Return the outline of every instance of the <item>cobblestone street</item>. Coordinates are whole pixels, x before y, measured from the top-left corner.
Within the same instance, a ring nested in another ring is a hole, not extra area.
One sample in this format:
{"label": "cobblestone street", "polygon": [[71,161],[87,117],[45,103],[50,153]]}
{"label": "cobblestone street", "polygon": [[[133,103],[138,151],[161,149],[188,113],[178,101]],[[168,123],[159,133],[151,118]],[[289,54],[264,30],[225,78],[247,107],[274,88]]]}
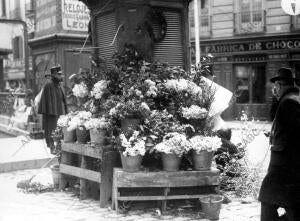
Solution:
{"label": "cobblestone street", "polygon": [[[156,208],[134,209],[125,214],[117,214],[109,208],[100,208],[97,200],[81,200],[73,193],[67,192],[63,192],[27,193],[20,191],[16,186],[19,181],[30,179],[35,174],[39,173],[31,182],[39,182],[45,185],[52,182],[51,172],[49,168],[44,169],[26,170],[0,174],[0,221],[6,221],[16,220],[20,221],[47,220],[54,220],[58,221],[63,220],[74,221],[93,220],[120,220],[133,221],[172,220],[176,221],[193,220],[208,220],[206,219],[199,219],[201,216],[200,210],[197,216],[192,217],[188,212],[170,213],[161,216],[157,213]],[[228,204],[223,204],[220,216],[220,221],[259,221],[260,207],[258,202],[244,203],[239,199],[235,198],[231,198],[232,202]]]}

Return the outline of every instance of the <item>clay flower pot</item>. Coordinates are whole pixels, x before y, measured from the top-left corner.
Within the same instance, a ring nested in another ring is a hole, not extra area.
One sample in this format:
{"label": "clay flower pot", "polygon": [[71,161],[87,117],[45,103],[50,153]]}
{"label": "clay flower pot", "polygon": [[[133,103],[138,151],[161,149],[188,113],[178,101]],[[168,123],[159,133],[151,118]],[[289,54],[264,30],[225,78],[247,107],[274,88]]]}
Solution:
{"label": "clay flower pot", "polygon": [[200,152],[200,153],[195,152],[197,151],[193,151],[193,163],[194,169],[199,171],[204,170],[210,170],[211,168],[213,158],[214,154],[214,151],[209,152],[205,150],[201,151]]}
{"label": "clay flower pot", "polygon": [[181,161],[181,157],[175,154],[170,154],[162,153],[162,158],[163,170],[166,171],[170,171],[168,172],[174,171],[178,171]]}
{"label": "clay flower pot", "polygon": [[124,171],[129,172],[136,172],[140,170],[140,168],[142,161],[143,156],[139,155],[135,156],[123,156],[125,155],[121,152],[120,151],[122,166]]}
{"label": "clay flower pot", "polygon": [[106,133],[106,131],[101,129],[91,129],[89,130],[90,134],[90,140],[92,144],[105,145]]}
{"label": "clay flower pot", "polygon": [[66,126],[65,128],[64,126],[63,130],[64,140],[65,143],[71,143],[76,141],[76,130],[74,130],[68,131]]}
{"label": "clay flower pot", "polygon": [[76,135],[78,143],[86,144],[89,140],[90,138],[89,134],[89,131],[84,128],[76,128]]}

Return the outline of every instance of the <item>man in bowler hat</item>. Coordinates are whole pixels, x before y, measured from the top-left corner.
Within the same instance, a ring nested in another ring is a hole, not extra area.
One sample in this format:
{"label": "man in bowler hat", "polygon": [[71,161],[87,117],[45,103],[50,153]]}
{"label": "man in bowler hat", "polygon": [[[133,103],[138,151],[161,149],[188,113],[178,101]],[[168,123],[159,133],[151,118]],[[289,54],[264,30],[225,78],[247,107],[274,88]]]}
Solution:
{"label": "man in bowler hat", "polygon": [[45,137],[48,148],[50,148],[52,154],[54,150],[54,142],[51,136],[52,131],[56,129],[58,117],[67,113],[67,109],[66,100],[65,96],[60,84],[63,80],[64,75],[63,74],[60,66],[55,66],[50,69],[50,78],[45,85],[42,93],[40,102],[38,108],[38,113],[42,115],[42,125],[45,135]]}
{"label": "man in bowler hat", "polygon": [[[278,106],[276,110],[271,131],[270,140],[270,144],[271,156],[268,171],[264,179],[260,190],[259,199],[261,202],[261,221],[268,221],[283,220],[296,221],[300,220],[300,142],[300,103],[299,88],[295,87],[295,80],[294,74],[290,68],[280,68],[276,76],[270,79],[274,86],[272,91],[278,100]],[[278,212],[279,208],[286,213],[281,216]]]}

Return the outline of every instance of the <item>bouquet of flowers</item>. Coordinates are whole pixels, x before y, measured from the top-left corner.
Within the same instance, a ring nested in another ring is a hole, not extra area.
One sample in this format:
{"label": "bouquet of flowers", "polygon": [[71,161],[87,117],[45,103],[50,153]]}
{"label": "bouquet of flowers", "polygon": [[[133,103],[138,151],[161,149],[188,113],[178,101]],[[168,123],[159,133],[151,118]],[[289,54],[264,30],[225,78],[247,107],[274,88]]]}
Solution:
{"label": "bouquet of flowers", "polygon": [[102,81],[98,81],[96,84],[95,83],[91,92],[91,96],[95,98],[96,99],[101,99],[104,94],[107,93],[108,93],[107,87],[109,83],[109,81],[104,80],[100,80]]}
{"label": "bouquet of flowers", "polygon": [[138,131],[134,131],[132,135],[128,140],[124,134],[125,133],[121,133],[119,137],[120,138],[121,146],[121,151],[124,156],[135,156],[139,155],[144,156],[146,151],[145,144],[145,137],[140,136],[140,132]]}
{"label": "bouquet of flowers", "polygon": [[169,133],[166,135],[164,137],[163,141],[155,146],[154,145],[154,150],[156,150],[158,152],[169,154],[175,154],[179,156],[181,156],[189,151],[191,147],[190,142],[189,142],[184,134],[176,133],[178,132],[172,132],[174,133]]}
{"label": "bouquet of flowers", "polygon": [[68,130],[73,130],[77,128],[84,128],[85,123],[92,117],[92,113],[87,111],[80,111],[70,120]]}
{"label": "bouquet of flowers", "polygon": [[214,136],[211,137],[207,136],[198,135],[193,137],[188,141],[190,141],[191,149],[195,151],[196,153],[200,153],[200,151],[204,151],[205,150],[209,152],[216,151],[222,144],[220,137]]}
{"label": "bouquet of flowers", "polygon": [[102,118],[91,118],[87,120],[84,124],[84,127],[89,130],[90,129],[99,129],[97,130],[104,129],[108,129],[110,125],[108,121],[105,117],[100,117]]}
{"label": "bouquet of flowers", "polygon": [[75,84],[72,90],[72,91],[74,95],[74,96],[82,98],[86,97],[89,94],[87,85],[83,82],[82,82],[78,84]]}

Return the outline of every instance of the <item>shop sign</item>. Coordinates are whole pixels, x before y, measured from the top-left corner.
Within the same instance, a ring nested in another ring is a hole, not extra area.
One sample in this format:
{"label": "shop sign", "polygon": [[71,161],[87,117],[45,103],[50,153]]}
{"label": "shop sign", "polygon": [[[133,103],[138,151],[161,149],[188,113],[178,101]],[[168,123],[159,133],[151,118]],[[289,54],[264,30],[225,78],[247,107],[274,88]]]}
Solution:
{"label": "shop sign", "polygon": [[88,23],[90,19],[89,12],[89,10],[86,5],[81,2],[77,0],[62,0],[62,20],[63,28],[64,30],[79,31],[88,31]]}
{"label": "shop sign", "polygon": [[205,53],[231,53],[238,52],[257,51],[285,49],[300,49],[300,40],[277,40],[275,41],[261,41],[248,43],[228,44],[219,44],[202,47],[202,51],[203,49]]}

